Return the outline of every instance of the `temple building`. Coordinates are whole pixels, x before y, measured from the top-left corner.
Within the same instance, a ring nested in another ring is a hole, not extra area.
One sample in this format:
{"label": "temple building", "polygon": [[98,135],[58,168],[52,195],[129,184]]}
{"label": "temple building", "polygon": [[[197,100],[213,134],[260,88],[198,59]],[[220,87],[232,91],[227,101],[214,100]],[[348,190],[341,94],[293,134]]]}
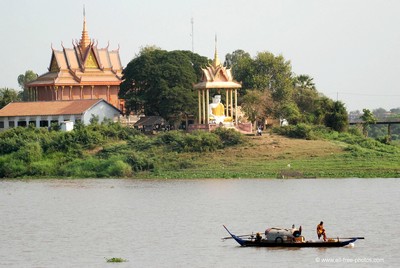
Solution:
{"label": "temple building", "polygon": [[[213,62],[206,67],[202,69],[203,74],[200,82],[194,85],[194,88],[198,90],[198,117],[197,124],[191,126],[191,130],[198,129],[211,130],[217,127],[222,126],[230,128],[235,128],[247,132],[251,132],[251,125],[239,123],[239,109],[237,101],[238,95],[237,90],[241,88],[241,84],[234,80],[230,69],[228,69],[222,65],[219,59],[217,51],[217,45],[215,45],[215,52]],[[213,102],[209,102],[211,98]]]}
{"label": "temple building", "polygon": [[119,48],[116,50],[108,50],[108,46],[104,48],[98,48],[97,43],[90,39],[88,33],[86,26],[86,18],[84,15],[82,35],[80,41],[73,41],[73,48],[65,48],[62,44],[62,50],[56,50],[52,48],[52,53],[50,62],[48,72],[40,76],[34,81],[27,84],[29,101],[52,101],[71,100],[94,99],[103,99],[118,109],[123,111],[123,100],[118,98],[119,87],[122,81],[122,67],[119,54]]}

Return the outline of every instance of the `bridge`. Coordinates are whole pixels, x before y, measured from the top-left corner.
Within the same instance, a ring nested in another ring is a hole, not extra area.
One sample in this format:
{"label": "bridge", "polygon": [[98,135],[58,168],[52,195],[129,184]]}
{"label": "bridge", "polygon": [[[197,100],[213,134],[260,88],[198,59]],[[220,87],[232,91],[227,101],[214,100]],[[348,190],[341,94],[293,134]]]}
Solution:
{"label": "bridge", "polygon": [[[388,134],[389,142],[391,139],[391,125],[396,124],[400,124],[400,116],[398,117],[392,117],[394,116],[388,117],[390,116],[386,117],[382,116],[383,117],[375,117],[376,119],[376,123],[374,124],[383,125],[387,125],[388,127]],[[365,122],[360,118],[361,115],[357,116],[359,115],[355,116],[349,115],[349,125],[353,125],[362,124]]]}

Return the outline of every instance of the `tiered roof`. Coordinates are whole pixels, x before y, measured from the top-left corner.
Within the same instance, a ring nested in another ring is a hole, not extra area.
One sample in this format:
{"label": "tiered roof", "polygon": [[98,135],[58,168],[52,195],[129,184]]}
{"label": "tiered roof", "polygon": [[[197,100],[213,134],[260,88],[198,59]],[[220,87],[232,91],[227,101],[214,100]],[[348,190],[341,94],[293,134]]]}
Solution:
{"label": "tiered roof", "polygon": [[109,51],[108,46],[105,48],[98,48],[94,40],[90,40],[86,25],[86,19],[84,15],[82,35],[79,44],[77,41],[73,42],[73,48],[66,48],[62,45],[63,50],[56,50],[52,48],[52,54],[48,72],[38,77],[37,80],[30,82],[27,87],[42,86],[48,86],[101,85],[119,85],[122,81],[122,66],[119,54],[119,49]]}
{"label": "tiered roof", "polygon": [[219,59],[217,49],[217,45],[215,45],[215,50],[213,62],[204,68],[202,68],[203,73],[202,76],[202,81],[193,86],[198,89],[234,89],[241,88],[241,84],[234,80],[230,69],[228,69],[222,65]]}

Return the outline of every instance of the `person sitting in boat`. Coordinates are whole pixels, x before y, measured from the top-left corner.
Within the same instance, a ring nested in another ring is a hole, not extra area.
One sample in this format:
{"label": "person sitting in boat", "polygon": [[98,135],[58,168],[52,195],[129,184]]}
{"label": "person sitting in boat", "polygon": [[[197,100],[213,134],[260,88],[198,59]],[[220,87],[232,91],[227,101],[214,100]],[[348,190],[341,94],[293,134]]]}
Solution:
{"label": "person sitting in boat", "polygon": [[322,238],[320,237],[322,236],[324,241],[326,241],[326,235],[325,230],[323,225],[323,221],[321,221],[320,224],[317,225],[317,231],[318,239]]}
{"label": "person sitting in boat", "polygon": [[255,241],[257,242],[261,242],[262,237],[260,233],[258,231],[256,234]]}
{"label": "person sitting in boat", "polygon": [[293,224],[292,228],[293,232],[293,236],[295,237],[299,237],[301,236],[302,228],[300,225],[299,229],[295,229]]}

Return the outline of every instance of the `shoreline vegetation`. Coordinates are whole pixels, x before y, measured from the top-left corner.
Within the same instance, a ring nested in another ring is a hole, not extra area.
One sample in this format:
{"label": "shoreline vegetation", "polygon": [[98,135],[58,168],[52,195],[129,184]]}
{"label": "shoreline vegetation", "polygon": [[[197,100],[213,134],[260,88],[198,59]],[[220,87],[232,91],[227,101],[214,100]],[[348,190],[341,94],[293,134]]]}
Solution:
{"label": "shoreline vegetation", "polygon": [[400,178],[400,146],[386,144],[374,139],[364,137],[357,128],[352,128],[347,132],[331,131],[325,127],[302,124],[265,130],[262,136],[245,136],[231,129],[219,128],[212,132],[194,132],[190,134],[182,131],[174,131],[160,132],[155,135],[145,135],[136,130],[122,126],[118,123],[106,122],[101,124],[93,123],[88,126],[77,124],[72,132],[63,132],[54,129],[14,128],[0,133],[0,178],[123,178],[146,179],[249,178]]}

